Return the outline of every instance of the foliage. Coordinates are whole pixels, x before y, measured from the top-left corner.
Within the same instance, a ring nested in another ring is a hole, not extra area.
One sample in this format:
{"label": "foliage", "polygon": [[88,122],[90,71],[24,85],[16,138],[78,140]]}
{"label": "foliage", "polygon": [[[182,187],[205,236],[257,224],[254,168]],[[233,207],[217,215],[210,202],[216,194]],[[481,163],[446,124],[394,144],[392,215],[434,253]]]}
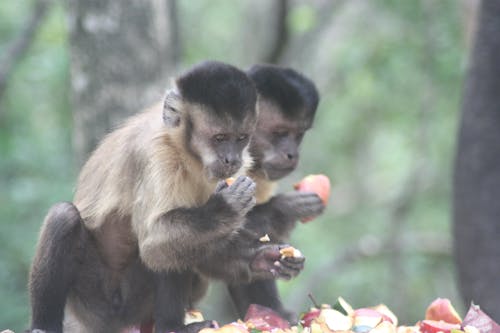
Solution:
{"label": "foliage", "polygon": [[[306,135],[299,169],[281,184],[281,190],[288,190],[295,181],[310,173],[325,173],[332,179],[332,195],[325,215],[305,225],[299,224],[290,242],[307,256],[306,270],[295,281],[279,283],[286,302],[296,310],[303,309],[307,302],[307,292],[312,292],[320,302],[330,303],[339,295],[345,296],[357,307],[384,303],[397,311],[402,322],[412,323],[422,316],[425,306],[437,296],[447,297],[459,305],[451,255],[418,245],[418,236],[446,249],[450,242],[450,183],[465,50],[460,8],[457,1],[377,1],[341,1],[324,11],[320,2],[300,2],[291,11],[287,21],[293,37],[282,61],[304,72],[317,82],[322,98],[313,130]],[[77,171],[73,168],[67,39],[63,6],[56,5],[28,54],[17,66],[0,106],[0,284],[0,326],[21,331],[28,323],[27,275],[39,228],[44,215],[52,203],[70,199]],[[180,1],[179,11],[183,44],[183,67],[204,59],[218,59],[246,67],[257,60],[244,57],[252,43],[241,43],[241,35],[254,28],[244,24],[252,12],[251,1]],[[0,52],[22,26],[32,2],[24,1],[0,3]],[[224,322],[234,318],[221,311],[226,306],[218,287],[201,306],[206,315]],[[359,243],[366,255],[331,268],[334,259]],[[262,36],[255,34],[255,46]]]}

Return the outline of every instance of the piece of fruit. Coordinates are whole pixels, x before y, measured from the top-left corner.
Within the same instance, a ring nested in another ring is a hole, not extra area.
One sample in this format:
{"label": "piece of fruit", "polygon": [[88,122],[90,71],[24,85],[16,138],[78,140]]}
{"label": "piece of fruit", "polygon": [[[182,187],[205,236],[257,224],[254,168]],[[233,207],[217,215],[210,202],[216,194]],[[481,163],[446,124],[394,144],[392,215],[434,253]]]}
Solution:
{"label": "piece of fruit", "polygon": [[333,309],[322,309],[320,315],[319,320],[324,322],[330,330],[335,331],[346,331],[350,330],[353,325],[353,317],[344,315],[338,311]]}
{"label": "piece of fruit", "polygon": [[200,322],[204,321],[204,318],[201,312],[196,310],[189,310],[185,312],[184,324],[188,324],[196,322]]}
{"label": "piece of fruit", "polygon": [[313,192],[317,194],[321,199],[324,205],[326,205],[328,201],[330,194],[330,181],[328,177],[322,174],[317,174],[313,175],[309,175],[304,178],[298,183],[294,185],[294,188],[299,191],[306,192]]}
{"label": "piece of fruit", "polygon": [[258,330],[267,331],[273,328],[277,328],[286,329],[290,328],[288,321],[284,319],[277,313],[271,309],[264,306],[259,305],[255,304],[251,304],[248,309],[244,320],[249,328],[254,328]]}
{"label": "piece of fruit", "polygon": [[354,321],[354,325],[357,326],[364,326],[362,325],[368,326],[375,327],[383,321],[387,321],[393,323],[392,319],[388,316],[376,310],[369,308],[360,308],[353,311]]}
{"label": "piece of fruit", "polygon": [[[330,182],[327,176],[320,174],[316,175],[309,175],[304,178],[299,182],[294,185],[294,189],[298,191],[305,192],[311,192],[315,193],[319,196],[325,206],[328,201],[330,193]],[[310,217],[302,218],[300,221],[304,223],[314,220],[314,216]]]}
{"label": "piece of fruit", "polygon": [[258,239],[260,240],[258,241],[263,242],[270,242],[270,238],[268,234],[266,234]]}
{"label": "piece of fruit", "polygon": [[340,312],[345,315],[349,315],[353,313],[354,311],[350,304],[345,301],[342,297],[338,297],[337,301],[332,308]]}
{"label": "piece of fruit", "polygon": [[287,247],[280,249],[280,252],[283,258],[290,257],[292,257],[297,258],[302,256],[302,253],[297,249],[291,246]]}
{"label": "piece of fruit", "polygon": [[482,333],[496,333],[500,332],[500,325],[497,323],[485,313],[481,310],[479,306],[472,303],[462,323],[465,331],[469,325],[476,328]]}
{"label": "piece of fruit", "polygon": [[445,298],[437,298],[429,305],[426,311],[425,315],[425,319],[430,320],[440,321],[441,320],[445,322],[454,324],[458,324],[462,323],[462,320],[452,305],[449,299]]}
{"label": "piece of fruit", "polygon": [[317,308],[311,308],[311,310],[310,311],[305,313],[301,316],[300,323],[301,323],[303,327],[310,327],[312,321],[319,317],[321,310]]}
{"label": "piece of fruit", "polygon": [[452,329],[459,329],[462,327],[458,324],[455,324],[447,323],[443,321],[428,320],[424,320],[420,322],[420,329],[422,333],[436,333],[441,332],[446,333],[450,333]]}
{"label": "piece of fruit", "polygon": [[370,329],[370,333],[395,333],[398,331],[397,330],[396,326],[388,321],[385,321],[385,320],[371,330]]}
{"label": "piece of fruit", "polygon": [[228,177],[230,178],[226,178],[225,181],[228,186],[230,186],[234,183],[235,179],[234,177]]}
{"label": "piece of fruit", "polygon": [[373,309],[384,315],[390,319],[389,321],[396,326],[398,325],[398,320],[394,313],[385,305],[384,304],[380,304],[370,308]]}

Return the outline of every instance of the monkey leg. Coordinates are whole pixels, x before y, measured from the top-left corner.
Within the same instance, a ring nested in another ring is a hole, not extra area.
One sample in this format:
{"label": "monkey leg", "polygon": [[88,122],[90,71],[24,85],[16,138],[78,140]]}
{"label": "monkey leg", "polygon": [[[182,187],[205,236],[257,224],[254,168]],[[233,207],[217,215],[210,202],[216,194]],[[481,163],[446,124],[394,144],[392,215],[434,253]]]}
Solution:
{"label": "monkey leg", "polygon": [[86,234],[79,212],[72,203],[62,202],[51,207],[42,226],[40,235],[29,277],[29,288],[32,314],[31,325],[32,330],[41,330],[49,332],[62,332],[64,312],[65,305],[68,293],[75,279],[78,267],[81,262],[85,244]]}
{"label": "monkey leg", "polygon": [[228,285],[228,289],[231,297],[235,305],[240,318],[244,318],[250,304],[257,304],[269,307],[293,324],[297,322],[297,318],[295,314],[285,309],[280,299],[277,287],[275,280],[259,280],[246,284],[232,285]]}
{"label": "monkey leg", "polygon": [[194,299],[192,293],[196,292],[196,287],[197,281],[194,279],[197,277],[190,272],[171,272],[163,273],[157,273],[157,284],[155,306],[155,332],[161,332],[196,333],[203,328],[216,326],[214,322],[209,320],[201,322],[193,323],[188,325],[184,325],[184,317],[187,306],[191,306],[190,302]]}

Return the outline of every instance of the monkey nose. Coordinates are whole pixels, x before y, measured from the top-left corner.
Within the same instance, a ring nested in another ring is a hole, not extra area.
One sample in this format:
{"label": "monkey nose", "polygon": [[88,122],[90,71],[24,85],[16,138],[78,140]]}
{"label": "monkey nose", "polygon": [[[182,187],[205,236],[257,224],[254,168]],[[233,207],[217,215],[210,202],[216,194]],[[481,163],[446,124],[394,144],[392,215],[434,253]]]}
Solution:
{"label": "monkey nose", "polygon": [[227,157],[224,160],[224,164],[228,166],[232,166],[231,167],[235,166],[239,164],[239,160],[235,158],[231,158]]}
{"label": "monkey nose", "polygon": [[286,157],[289,159],[287,160],[294,161],[298,159],[298,154],[294,153],[292,153],[288,152],[287,154],[286,152]]}

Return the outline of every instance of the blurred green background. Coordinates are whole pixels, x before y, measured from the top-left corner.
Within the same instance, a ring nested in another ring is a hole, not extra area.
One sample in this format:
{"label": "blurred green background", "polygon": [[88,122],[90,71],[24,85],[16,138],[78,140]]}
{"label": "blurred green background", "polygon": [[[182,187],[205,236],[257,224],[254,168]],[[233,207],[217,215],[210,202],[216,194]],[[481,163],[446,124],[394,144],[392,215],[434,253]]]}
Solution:
{"label": "blurred green background", "polygon": [[[355,307],[386,303],[404,323],[411,324],[423,317],[427,305],[437,296],[450,298],[462,314],[451,253],[450,214],[451,173],[467,50],[468,12],[463,0],[411,1],[377,0],[373,1],[337,1],[326,10],[318,10],[325,1],[293,1],[286,19],[291,36],[280,63],[294,67],[316,81],[322,97],[314,127],[305,137],[299,168],[279,185],[282,192],[291,189],[291,185],[309,173],[325,173],[332,179],[333,191],[325,215],[307,224],[299,224],[290,241],[307,256],[306,269],[297,279],[279,284],[285,304],[299,312],[309,308],[308,292],[322,303],[334,303],[337,296],[342,296]],[[27,327],[29,319],[27,276],[39,229],[48,208],[57,201],[70,200],[78,172],[73,154],[68,41],[64,6],[57,1],[51,7],[28,52],[17,64],[0,102],[0,327],[20,331]],[[216,59],[246,68],[260,59],[252,58],[248,41],[254,38],[256,46],[261,35],[242,20],[253,7],[252,1],[200,0],[178,2],[183,49],[180,68],[184,69],[201,60]],[[0,2],[0,55],[24,24],[33,3],[26,0]],[[224,310],[227,296],[217,282],[208,299],[200,305],[206,316],[223,322],[234,318]]]}

